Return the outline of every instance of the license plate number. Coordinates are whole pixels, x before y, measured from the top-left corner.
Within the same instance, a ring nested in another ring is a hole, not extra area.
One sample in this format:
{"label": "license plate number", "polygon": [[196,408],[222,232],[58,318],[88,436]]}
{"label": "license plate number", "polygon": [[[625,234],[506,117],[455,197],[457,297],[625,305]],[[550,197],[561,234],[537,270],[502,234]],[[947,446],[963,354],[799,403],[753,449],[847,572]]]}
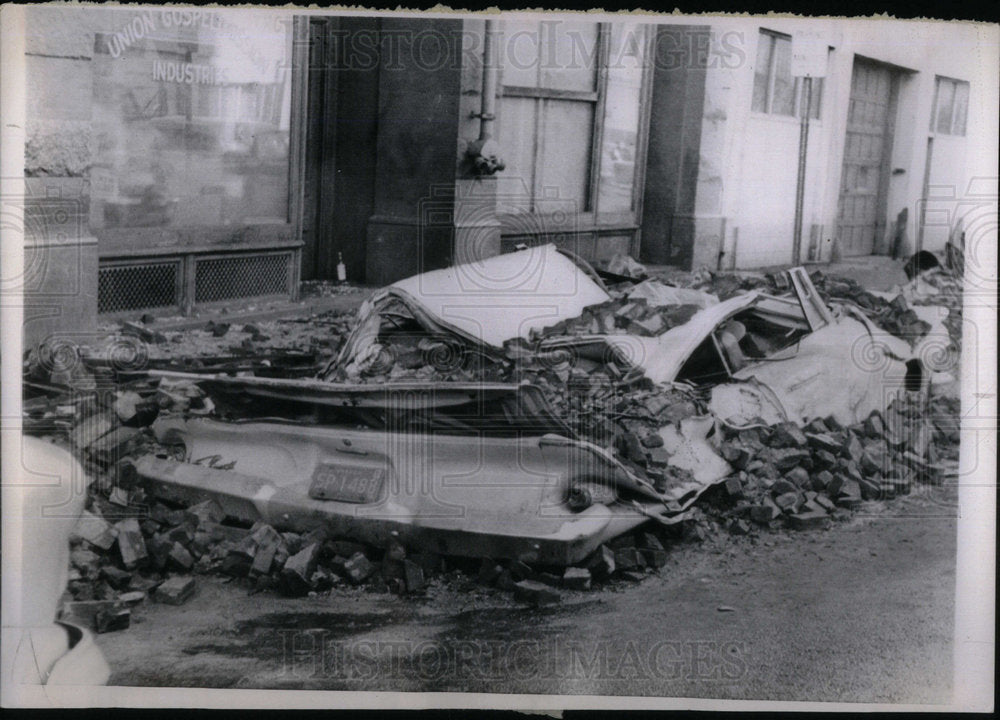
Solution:
{"label": "license plate number", "polygon": [[372,503],[381,499],[386,474],[384,469],[380,468],[321,464],[315,469],[310,488],[309,497],[319,500],[332,500],[351,503]]}

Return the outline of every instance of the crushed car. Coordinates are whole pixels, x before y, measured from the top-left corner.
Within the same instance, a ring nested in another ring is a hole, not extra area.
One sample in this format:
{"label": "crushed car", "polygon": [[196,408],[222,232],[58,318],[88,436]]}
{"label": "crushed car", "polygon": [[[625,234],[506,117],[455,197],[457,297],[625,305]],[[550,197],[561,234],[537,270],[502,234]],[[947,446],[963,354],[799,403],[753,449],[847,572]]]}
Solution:
{"label": "crushed car", "polygon": [[919,391],[928,384],[919,359],[906,342],[881,331],[862,313],[848,306],[826,306],[802,267],[790,270],[784,293],[744,292],[722,301],[708,293],[649,280],[639,283],[599,271],[553,245],[543,245],[407,278],[376,292],[360,309],[356,323],[334,359],[312,379],[150,371],[165,383],[191,383],[212,398],[210,417],[161,414],[152,427],[163,450],[138,459],[135,470],[154,496],[188,504],[213,498],[230,517],[303,533],[320,526],[330,534],[379,545],[392,540],[445,554],[568,566],[583,560],[607,541],[651,520],[668,525],[684,520],[701,494],[734,472],[719,452],[721,429],[832,417],[845,425],[858,422],[902,391]]}

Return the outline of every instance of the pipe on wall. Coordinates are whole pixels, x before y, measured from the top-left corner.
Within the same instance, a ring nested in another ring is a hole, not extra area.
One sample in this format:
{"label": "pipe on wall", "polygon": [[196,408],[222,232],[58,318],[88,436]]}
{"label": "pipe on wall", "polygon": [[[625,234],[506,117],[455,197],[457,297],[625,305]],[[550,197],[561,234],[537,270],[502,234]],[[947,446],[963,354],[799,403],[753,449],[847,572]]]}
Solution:
{"label": "pipe on wall", "polygon": [[485,140],[491,137],[495,120],[496,100],[498,81],[498,69],[495,54],[497,21],[488,19],[485,23],[483,57],[483,67],[479,140]]}

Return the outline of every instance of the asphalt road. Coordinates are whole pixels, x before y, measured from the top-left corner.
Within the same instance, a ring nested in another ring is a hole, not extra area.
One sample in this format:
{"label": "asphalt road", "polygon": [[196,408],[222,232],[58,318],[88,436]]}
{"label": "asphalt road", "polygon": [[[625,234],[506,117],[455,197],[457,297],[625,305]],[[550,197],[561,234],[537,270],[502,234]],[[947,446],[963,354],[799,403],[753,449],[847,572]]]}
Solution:
{"label": "asphalt road", "polygon": [[669,565],[640,583],[622,582],[595,592],[565,592],[560,605],[537,610],[517,604],[505,593],[477,587],[469,580],[436,581],[422,598],[404,598],[347,589],[314,598],[289,599],[270,594],[249,595],[247,588],[212,577],[199,578],[199,593],[185,606],[142,605],[134,610],[131,629],[97,637],[113,669],[111,684],[197,687],[548,693],[858,702],[944,703],[951,698],[956,514],[953,490],[938,488],[887,503],[869,503],[852,519],[826,530],[766,533],[758,538],[722,537],[703,544],[671,548]]}

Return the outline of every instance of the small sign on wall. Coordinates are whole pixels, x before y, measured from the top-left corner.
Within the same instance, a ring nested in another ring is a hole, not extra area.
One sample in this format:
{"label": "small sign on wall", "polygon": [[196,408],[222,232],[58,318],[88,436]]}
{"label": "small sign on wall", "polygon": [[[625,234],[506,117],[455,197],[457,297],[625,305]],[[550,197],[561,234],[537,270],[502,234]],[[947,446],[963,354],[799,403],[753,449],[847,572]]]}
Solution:
{"label": "small sign on wall", "polygon": [[820,78],[825,77],[827,70],[828,46],[821,33],[814,31],[801,31],[792,34],[791,63],[791,73],[793,77],[807,77]]}

